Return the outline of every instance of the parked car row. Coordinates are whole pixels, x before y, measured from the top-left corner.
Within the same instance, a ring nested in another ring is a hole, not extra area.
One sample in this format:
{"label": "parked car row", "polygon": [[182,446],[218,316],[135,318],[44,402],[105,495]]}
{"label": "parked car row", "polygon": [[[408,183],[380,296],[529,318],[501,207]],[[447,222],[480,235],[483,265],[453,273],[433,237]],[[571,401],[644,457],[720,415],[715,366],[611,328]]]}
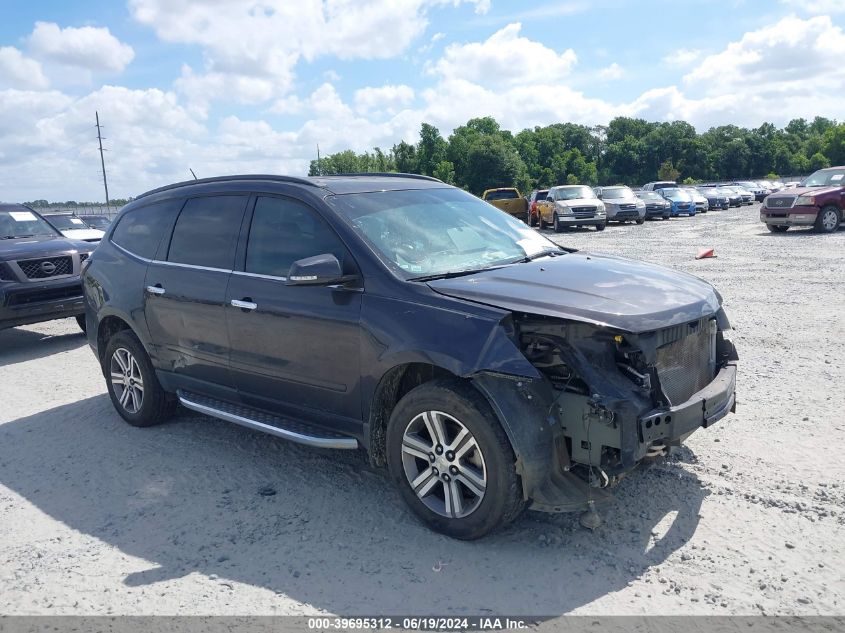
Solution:
{"label": "parked car row", "polygon": [[532,191],[524,200],[524,204],[517,204],[518,191],[512,188],[486,190],[482,198],[518,217],[524,217],[531,226],[551,227],[557,232],[572,227],[592,226],[601,231],[611,222],[643,224],[647,219],[666,219],[683,215],[690,217],[713,210],[752,204],[755,199],[762,200],[770,191],[758,183],[750,181],[701,185],[683,185],[673,181],[655,181],[635,190],[625,185],[602,186],[591,188],[585,185],[564,185]]}

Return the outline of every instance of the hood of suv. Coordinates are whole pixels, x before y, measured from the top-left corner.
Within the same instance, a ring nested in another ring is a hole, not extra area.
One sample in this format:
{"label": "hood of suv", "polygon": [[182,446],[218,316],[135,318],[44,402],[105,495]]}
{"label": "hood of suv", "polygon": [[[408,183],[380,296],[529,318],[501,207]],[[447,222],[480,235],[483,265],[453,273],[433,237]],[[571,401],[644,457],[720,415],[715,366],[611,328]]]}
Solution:
{"label": "hood of suv", "polygon": [[576,198],[578,199],[563,200],[557,201],[562,205],[569,207],[592,206],[599,207],[603,201],[595,198]]}
{"label": "hood of suv", "polygon": [[545,258],[461,277],[429,281],[429,287],[442,294],[514,311],[580,321],[607,326],[634,333],[641,333],[691,321],[718,312],[721,298],[710,284],[694,276],[651,264],[613,256],[577,252],[552,258]]}
{"label": "hood of suv", "polygon": [[46,257],[65,254],[78,251],[89,252],[96,246],[92,243],[56,236],[32,236],[34,237],[0,240],[0,260],[4,261]]}
{"label": "hood of suv", "polygon": [[823,187],[797,187],[781,190],[775,193],[770,194],[770,198],[794,197],[804,195],[822,195],[839,191],[842,187],[821,186]]}

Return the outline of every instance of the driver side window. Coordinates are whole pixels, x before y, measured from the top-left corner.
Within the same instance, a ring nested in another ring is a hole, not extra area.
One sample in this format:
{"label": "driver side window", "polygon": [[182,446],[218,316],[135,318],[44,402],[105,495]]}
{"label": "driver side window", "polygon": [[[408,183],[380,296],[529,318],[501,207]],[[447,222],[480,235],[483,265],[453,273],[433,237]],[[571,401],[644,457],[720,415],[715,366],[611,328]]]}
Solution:
{"label": "driver side window", "polygon": [[296,200],[271,197],[259,197],[256,202],[248,237],[245,272],[285,278],[288,274],[291,264],[298,260],[326,253],[335,255],[345,270],[346,249],[334,232],[311,208]]}

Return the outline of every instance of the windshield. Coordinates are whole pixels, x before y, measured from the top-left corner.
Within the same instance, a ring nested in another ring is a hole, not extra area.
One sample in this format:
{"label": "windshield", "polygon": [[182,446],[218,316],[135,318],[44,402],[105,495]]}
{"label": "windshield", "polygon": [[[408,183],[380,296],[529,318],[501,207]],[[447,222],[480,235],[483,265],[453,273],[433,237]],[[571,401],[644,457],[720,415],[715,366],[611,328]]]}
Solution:
{"label": "windshield", "polygon": [[560,247],[513,217],[488,205],[469,193],[453,188],[377,192],[329,196],[326,200],[374,251],[387,266],[405,279],[483,269],[512,263],[548,252],[561,253]]}
{"label": "windshield", "polygon": [[494,191],[488,192],[485,198],[488,201],[514,199],[518,198],[517,192],[514,190],[498,190]]}
{"label": "windshield", "polygon": [[606,187],[602,189],[602,199],[634,199],[635,196],[632,190],[626,186],[621,186],[619,187]]}
{"label": "windshield", "polygon": [[93,228],[102,229],[106,229],[110,223],[109,219],[103,216],[83,216],[81,219],[89,226]]}
{"label": "windshield", "polygon": [[543,190],[545,191],[540,191],[536,192],[535,199],[537,201],[545,200],[547,198],[548,194],[548,190]]}
{"label": "windshield", "polygon": [[592,199],[596,199],[596,195],[590,187],[584,186],[572,186],[570,187],[563,187],[555,189],[557,200]]}
{"label": "windshield", "polygon": [[59,230],[80,229],[86,229],[90,228],[80,218],[65,214],[59,215],[47,215],[43,216],[46,220]]}
{"label": "windshield", "polygon": [[736,192],[731,189],[727,187],[720,187],[716,190],[721,194],[724,195],[733,196],[737,195]]}
{"label": "windshield", "polygon": [[808,187],[835,186],[845,186],[845,167],[838,169],[819,170],[811,175],[801,183],[801,186]]}
{"label": "windshield", "polygon": [[643,192],[637,192],[637,196],[644,200],[662,200],[663,198],[656,192],[645,191]]}
{"label": "windshield", "polygon": [[703,188],[698,191],[704,196],[717,196],[718,194],[717,190],[712,188]]}
{"label": "windshield", "polygon": [[15,238],[35,236],[57,236],[56,231],[43,220],[30,210],[23,209],[19,211],[0,211],[0,238]]}
{"label": "windshield", "polygon": [[668,198],[674,201],[689,202],[693,201],[688,192],[680,189],[663,188],[663,195]]}

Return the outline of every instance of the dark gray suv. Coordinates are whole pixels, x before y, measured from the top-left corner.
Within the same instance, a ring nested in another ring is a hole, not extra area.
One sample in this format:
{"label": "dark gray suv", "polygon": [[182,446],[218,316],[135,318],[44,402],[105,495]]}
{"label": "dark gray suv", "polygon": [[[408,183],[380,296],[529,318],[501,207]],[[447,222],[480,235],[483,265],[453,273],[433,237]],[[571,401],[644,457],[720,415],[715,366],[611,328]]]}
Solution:
{"label": "dark gray suv", "polygon": [[92,244],[66,238],[50,225],[33,209],[19,204],[0,204],[0,329],[71,317],[76,317],[81,327],[85,325],[80,276],[80,270],[93,248]]}
{"label": "dark gray suv", "polygon": [[237,176],[180,183],[144,194],[125,207],[108,231],[83,274],[89,342],[100,362],[114,407],[130,425],[148,426],[164,421],[178,405],[290,440],[323,448],[366,450],[373,465],[386,465],[410,508],[431,527],[457,538],[474,539],[515,518],[525,506],[548,512],[586,511],[585,518],[595,521],[594,505],[611,500],[610,487],[642,461],[662,455],[698,428],[710,426],[735,408],[736,356],[719,293],[699,278],[640,262],[561,248],[521,222],[465,192],[428,177],[369,174],[329,177]]}

